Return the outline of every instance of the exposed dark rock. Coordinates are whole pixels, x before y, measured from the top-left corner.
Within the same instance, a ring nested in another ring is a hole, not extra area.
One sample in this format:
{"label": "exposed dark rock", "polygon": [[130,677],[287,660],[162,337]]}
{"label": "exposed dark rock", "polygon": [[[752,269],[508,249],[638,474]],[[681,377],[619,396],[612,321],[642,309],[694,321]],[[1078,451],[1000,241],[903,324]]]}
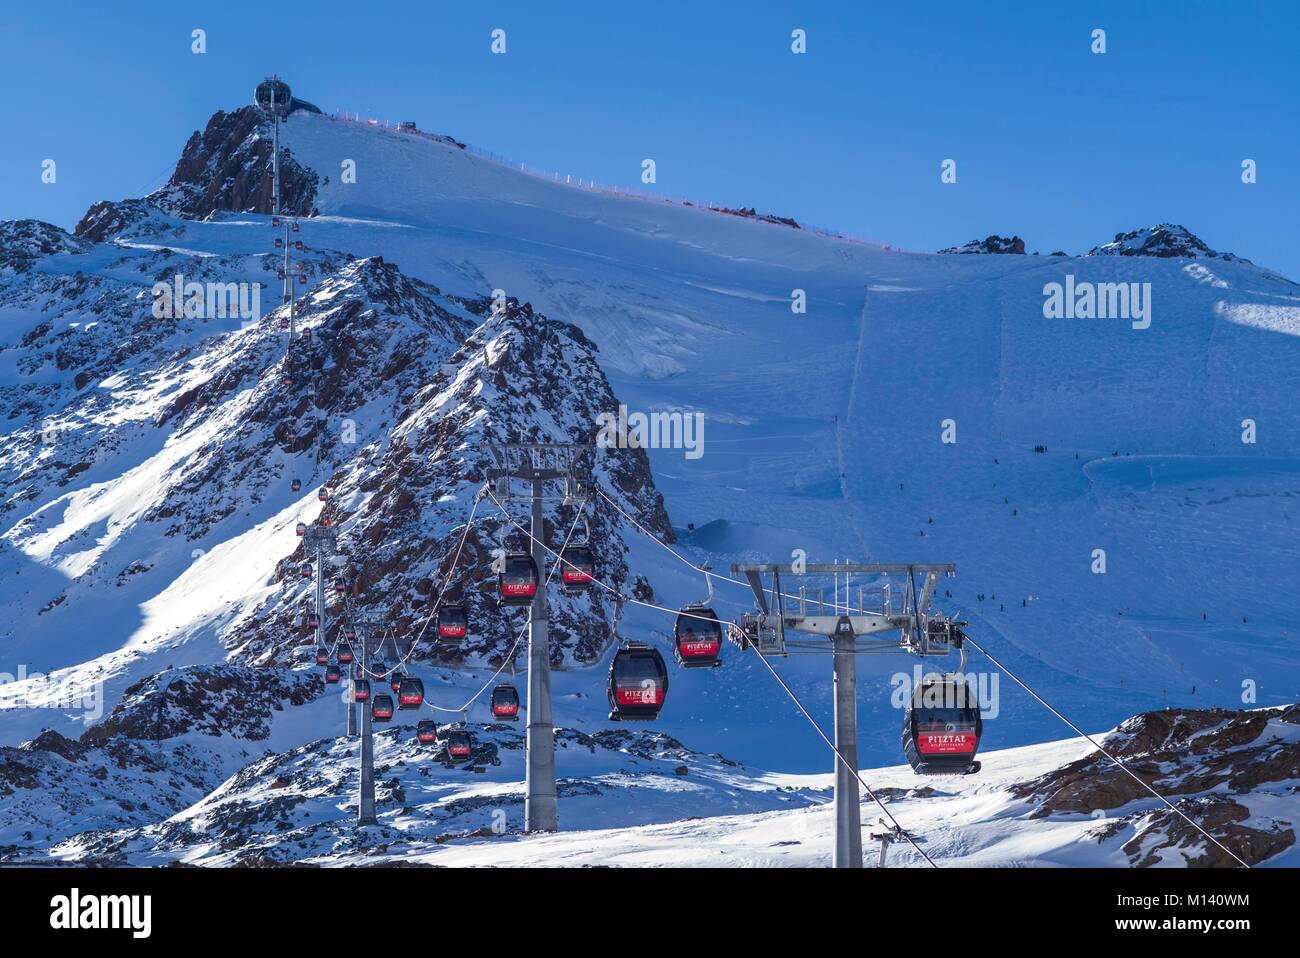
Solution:
{"label": "exposed dark rock", "polygon": [[1178,851],[1189,867],[1208,867],[1231,868],[1239,865],[1233,855],[1253,866],[1285,850],[1295,843],[1295,834],[1292,828],[1274,821],[1268,829],[1243,824],[1252,816],[1246,807],[1223,795],[1207,795],[1177,802],[1178,809],[1223,843],[1223,848],[1207,840],[1203,834],[1179,814],[1162,807],[1140,824],[1138,834],[1122,847],[1136,867],[1148,867],[1161,864],[1166,860],[1163,852]]}
{"label": "exposed dark rock", "polygon": [[147,220],[157,213],[144,201],[136,198],[117,202],[105,200],[94,203],[73,229],[76,236],[95,242],[107,242],[127,229]]}
{"label": "exposed dark rock", "polygon": [[1116,234],[1113,241],[1094,248],[1084,255],[1095,256],[1117,255],[1122,256],[1145,256],[1165,258],[1205,258],[1247,262],[1232,254],[1213,250],[1198,237],[1180,225],[1166,223],[1156,226]]}
{"label": "exposed dark rock", "polygon": [[38,259],[61,253],[79,254],[87,252],[92,248],[91,244],[69,234],[61,228],[39,220],[26,219],[0,222],[0,271],[11,270],[17,273],[25,273]]}
{"label": "exposed dark rock", "polygon": [[1019,236],[1013,236],[1009,238],[995,235],[991,235],[982,240],[973,240],[959,247],[952,247],[940,250],[940,254],[1025,254],[1025,242]]}
{"label": "exposed dark rock", "polygon": [[[147,199],[157,207],[178,216],[202,219],[218,211],[271,213],[273,181],[272,166],[273,141],[266,120],[258,109],[250,105],[228,113],[220,111],[213,115],[203,131],[192,134],[168,183]],[[307,216],[315,212],[314,201],[319,178],[315,172],[301,166],[284,146],[282,139],[281,176],[281,212]]]}
{"label": "exposed dark rock", "polygon": [[[1267,828],[1243,825],[1250,812],[1230,796],[1262,792],[1300,778],[1300,742],[1289,742],[1276,731],[1295,707],[1234,711],[1220,709],[1156,711],[1132,717],[1107,738],[1104,746],[1132,772],[1251,865],[1278,852],[1295,842],[1291,822],[1270,820]],[[1098,751],[1090,755],[1011,789],[1012,794],[1035,802],[1031,818],[1121,810],[1135,802],[1149,807],[1150,791]],[[1200,854],[1187,856],[1190,865],[1222,865],[1232,860],[1177,814],[1162,805],[1122,814],[1096,835],[1104,841],[1131,825],[1139,833],[1123,847],[1136,865],[1157,864],[1160,849],[1201,849]]]}
{"label": "exposed dark rock", "polygon": [[22,748],[32,751],[43,751],[55,753],[70,761],[77,761],[85,754],[86,748],[78,742],[69,739],[52,729],[46,729],[31,741],[24,744]]}
{"label": "exposed dark rock", "polygon": [[80,739],[82,745],[99,745],[115,737],[155,741],[195,732],[217,738],[224,736],[252,741],[265,740],[273,713],[311,701],[324,692],[324,682],[318,673],[212,664],[165,671],[137,682],[124,692],[121,702],[103,721],[87,730]]}
{"label": "exposed dark rock", "polygon": [[779,216],[772,214],[759,214],[754,207],[739,208],[713,207],[714,211],[749,219],[781,225],[796,229],[801,229],[800,224],[792,218]]}

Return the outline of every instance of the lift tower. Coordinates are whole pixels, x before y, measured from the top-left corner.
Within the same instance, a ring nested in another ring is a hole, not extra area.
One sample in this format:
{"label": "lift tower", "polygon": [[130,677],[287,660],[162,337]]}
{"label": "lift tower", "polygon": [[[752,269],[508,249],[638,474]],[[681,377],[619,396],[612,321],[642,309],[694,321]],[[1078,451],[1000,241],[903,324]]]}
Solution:
{"label": "lift tower", "polygon": [[[758,613],[744,615],[733,634],[744,648],[752,645],[761,655],[786,655],[787,647],[832,653],[834,660],[833,678],[836,763],[834,794],[836,834],[833,864],[835,868],[861,868],[863,863],[858,781],[857,740],[856,654],[909,652],[918,655],[947,654],[947,647],[931,646],[925,626],[928,608],[939,574],[955,574],[953,564],[734,564],[731,571],[744,573],[755,595]],[[834,598],[827,603],[823,589],[811,602],[805,585],[800,583],[797,611],[786,611],[780,576],[834,576]],[[852,575],[884,576],[906,574],[906,586],[898,595],[889,587],[858,587],[856,604],[851,593]],[[786,630],[823,637],[821,641],[785,641]],[[901,632],[901,640],[864,640],[860,637],[896,631]],[[925,573],[923,593],[917,595],[915,573]],[[770,576],[770,588],[764,588],[763,575]],[[872,612],[865,609],[869,601],[876,606]]]}
{"label": "lift tower", "polygon": [[[277,75],[272,75],[256,86],[254,94],[254,103],[271,118],[273,135],[272,142],[272,188],[271,211],[273,228],[284,214],[282,198],[280,128],[281,124],[288,116],[292,103],[291,87]],[[290,251],[292,242],[290,218],[283,217],[283,237],[277,240],[284,246],[280,271],[282,290],[282,306],[289,307],[289,344],[293,342],[296,331],[295,312],[293,297],[293,271],[291,267]],[[289,355],[286,350],[286,362]]]}
{"label": "lift tower", "polygon": [[[594,446],[589,444],[559,443],[496,444],[490,449],[497,465],[487,470],[488,479],[496,485],[496,497],[503,502],[513,499],[529,501],[531,508],[531,555],[539,575],[538,587],[529,608],[528,645],[528,691],[527,698],[525,831],[558,831],[558,818],[546,587],[548,559],[545,543],[543,503],[547,498],[558,498],[580,507],[589,497]],[[563,497],[545,496],[547,483],[563,482]],[[511,491],[514,479],[529,484],[529,495],[517,496]]]}
{"label": "lift tower", "polygon": [[[373,723],[371,705],[361,706],[360,755],[358,807],[358,826],[377,825],[375,808],[373,746]],[[359,648],[353,671],[357,672],[355,664],[360,662],[360,675],[370,677],[371,655],[370,634],[379,634],[379,648],[382,650],[384,623],[378,619],[367,617],[356,617],[351,620],[357,632]],[[357,706],[355,702],[355,682],[350,683],[348,706],[351,726],[355,721]],[[372,688],[370,702],[372,703],[377,690]]]}
{"label": "lift tower", "polygon": [[[341,555],[338,545],[338,529],[318,523],[314,523],[308,526],[303,538],[303,547],[306,554],[314,557],[315,593],[315,602],[318,621],[316,639],[318,648],[327,648],[326,639],[328,625],[324,582],[327,559]],[[347,734],[352,737],[357,734],[355,711],[352,706],[349,695]]]}

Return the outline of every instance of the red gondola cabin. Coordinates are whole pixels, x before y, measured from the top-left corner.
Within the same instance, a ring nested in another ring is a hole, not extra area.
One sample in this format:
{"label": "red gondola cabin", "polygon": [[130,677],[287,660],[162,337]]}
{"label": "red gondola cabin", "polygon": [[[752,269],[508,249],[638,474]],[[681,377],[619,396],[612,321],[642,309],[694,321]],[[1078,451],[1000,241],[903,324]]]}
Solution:
{"label": "red gondola cabin", "polygon": [[713,609],[700,605],[690,605],[680,610],[676,620],[674,635],[674,656],[683,668],[707,668],[719,665],[723,638],[722,627]]}
{"label": "red gondola cabin", "polygon": [[472,754],[472,739],[468,731],[460,729],[449,731],[447,738],[447,747],[448,755],[454,760],[468,760]]}
{"label": "red gondola cabin", "polygon": [[562,553],[561,573],[562,583],[566,591],[573,593],[584,591],[591,587],[594,571],[594,558],[590,549],[586,546],[571,546],[564,549]]}
{"label": "red gondola cabin", "polygon": [[398,690],[398,701],[400,710],[410,710],[417,709],[424,703],[424,687],[421,679],[409,675],[402,678]]}
{"label": "red gondola cabin", "polygon": [[491,710],[494,718],[506,721],[517,721],[520,710],[520,702],[517,690],[512,685],[498,685],[493,691],[491,699]]}
{"label": "red gondola cabin", "polygon": [[972,774],[979,771],[980,764],[975,758],[982,733],[981,709],[974,688],[967,683],[957,681],[955,676],[931,674],[922,680],[904,711],[902,731],[902,747],[905,756],[917,774]]}
{"label": "red gondola cabin", "polygon": [[652,720],[657,718],[666,698],[668,687],[668,675],[664,661],[658,650],[637,642],[626,642],[616,653],[611,663],[608,687],[608,698],[611,710],[609,720]]}
{"label": "red gondola cabin", "polygon": [[465,605],[445,605],[437,611],[437,627],[438,637],[442,640],[450,642],[459,642],[464,640],[468,633],[468,620]]}

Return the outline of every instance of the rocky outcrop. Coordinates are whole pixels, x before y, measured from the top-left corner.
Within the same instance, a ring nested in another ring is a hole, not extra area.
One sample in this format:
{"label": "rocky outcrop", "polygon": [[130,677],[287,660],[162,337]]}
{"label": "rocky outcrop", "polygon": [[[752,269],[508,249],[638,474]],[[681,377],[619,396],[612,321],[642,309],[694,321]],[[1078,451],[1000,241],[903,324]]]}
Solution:
{"label": "rocky outcrop", "polygon": [[1019,236],[1005,237],[991,235],[982,240],[973,240],[961,246],[939,250],[939,254],[1025,254],[1025,243]]}
{"label": "rocky outcrop", "polygon": [[[114,711],[75,741],[49,729],[19,747],[0,747],[0,862],[42,858],[49,847],[70,838],[76,848],[102,830],[142,827],[183,811],[216,788],[225,778],[257,757],[277,714],[311,702],[323,692],[324,685],[317,673],[210,665],[168,670],[134,684]],[[114,861],[117,856],[94,853],[93,860]]]}
{"label": "rocky outcrop", "polygon": [[759,214],[754,207],[731,208],[723,207],[711,207],[714,211],[749,219],[781,225],[796,229],[801,229],[800,223],[790,217],[784,217],[773,214]]}
{"label": "rocky outcrop", "polygon": [[[94,203],[74,228],[75,236],[93,242],[109,242],[126,231],[147,236],[159,236],[169,229],[166,216],[201,220],[221,211],[271,214],[274,171],[272,167],[273,138],[264,117],[255,107],[247,106],[229,113],[220,111],[212,116],[204,130],[192,133],[171,176],[164,186],[143,199],[107,200]],[[282,212],[303,216],[314,215],[319,176],[301,165],[282,142],[281,161]]]}
{"label": "rocky outcrop", "polygon": [[82,746],[101,746],[117,736],[138,741],[159,741],[193,733],[215,738],[228,737],[253,742],[266,739],[275,714],[316,699],[326,688],[319,673],[225,665],[207,665],[166,671],[146,678],[128,688],[116,708],[104,720],[88,729],[79,739]]}
{"label": "rocky outcrop", "polygon": [[75,235],[86,240],[98,243],[110,241],[128,230],[146,236],[161,236],[170,226],[157,208],[142,199],[129,199],[120,201],[101,201],[92,205],[73,230]]}
{"label": "rocky outcrop", "polygon": [[[1141,714],[1126,721],[1102,743],[1138,777],[1249,864],[1264,860],[1295,843],[1294,822],[1251,811],[1252,800],[1269,794],[1294,795],[1295,781],[1300,780],[1300,737],[1287,730],[1294,707],[1233,712],[1221,709],[1161,711]],[[1128,773],[1097,752],[1011,790],[1014,795],[1034,803],[1033,819],[1058,815],[1119,813],[1097,832],[1098,841],[1130,835],[1122,848],[1135,865],[1146,866],[1181,857],[1192,866],[1232,864],[1231,857],[1157,799]]]}
{"label": "rocky outcrop", "polygon": [[1246,262],[1233,254],[1214,250],[1184,227],[1180,225],[1167,223],[1117,234],[1111,242],[1095,247],[1084,255],[1093,256],[1145,256],[1163,258],[1204,258]]}
{"label": "rocky outcrop", "polygon": [[0,222],[0,271],[11,271],[15,273],[26,273],[38,259],[61,253],[84,253],[91,248],[90,244],[51,224],[38,220],[27,219]]}
{"label": "rocky outcrop", "polygon": [[[1179,802],[1178,809],[1213,835],[1230,851],[1251,866],[1264,861],[1292,846],[1296,837],[1291,822],[1273,821],[1263,823],[1252,820],[1252,813],[1248,807],[1224,795],[1208,794]],[[1238,867],[1239,863],[1223,848],[1205,840],[1204,836],[1183,817],[1162,806],[1138,825],[1136,835],[1123,845],[1123,850],[1136,867],[1150,867],[1183,860],[1190,867]]]}
{"label": "rocky outcrop", "polygon": [[[271,213],[273,184],[272,163],[273,141],[264,117],[255,107],[247,106],[228,113],[220,111],[213,115],[203,131],[192,134],[168,183],[147,198],[150,203],[167,212],[187,218],[204,218],[218,211]],[[283,143],[280,170],[282,195],[281,211],[304,216],[313,214],[318,178],[316,173],[301,166]]]}

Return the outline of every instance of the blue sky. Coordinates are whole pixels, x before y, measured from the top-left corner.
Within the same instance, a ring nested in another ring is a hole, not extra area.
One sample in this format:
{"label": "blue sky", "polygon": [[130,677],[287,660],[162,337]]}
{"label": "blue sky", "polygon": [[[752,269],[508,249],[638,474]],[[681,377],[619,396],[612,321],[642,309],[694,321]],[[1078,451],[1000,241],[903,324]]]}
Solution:
{"label": "blue sky", "polygon": [[[656,159],[659,192],[702,201],[747,205],[909,249],[930,250],[992,233],[1019,233],[1031,250],[1081,252],[1123,230],[1165,221],[1181,222],[1208,242],[1300,279],[1300,89],[1294,64],[1300,44],[1300,3],[767,3],[408,3],[319,1],[311,4],[6,3],[0,17],[0,55],[10,91],[0,152],[0,218],[38,217],[70,228],[94,200],[141,195],[166,180],[187,137],[215,111],[245,104],[256,81],[276,70],[319,106],[418,124],[543,168],[628,186],[638,185],[642,158]],[[807,30],[808,53],[790,53],[790,31]],[[490,31],[505,28],[508,53],[490,53]],[[1240,183],[1244,158],[1258,161],[1258,184]],[[1106,29],[1108,53],[1090,53],[1092,29]],[[44,158],[58,161],[58,183],[39,181]],[[940,163],[957,160],[958,183],[940,183]],[[191,53],[191,30],[207,30],[207,53]]]}

